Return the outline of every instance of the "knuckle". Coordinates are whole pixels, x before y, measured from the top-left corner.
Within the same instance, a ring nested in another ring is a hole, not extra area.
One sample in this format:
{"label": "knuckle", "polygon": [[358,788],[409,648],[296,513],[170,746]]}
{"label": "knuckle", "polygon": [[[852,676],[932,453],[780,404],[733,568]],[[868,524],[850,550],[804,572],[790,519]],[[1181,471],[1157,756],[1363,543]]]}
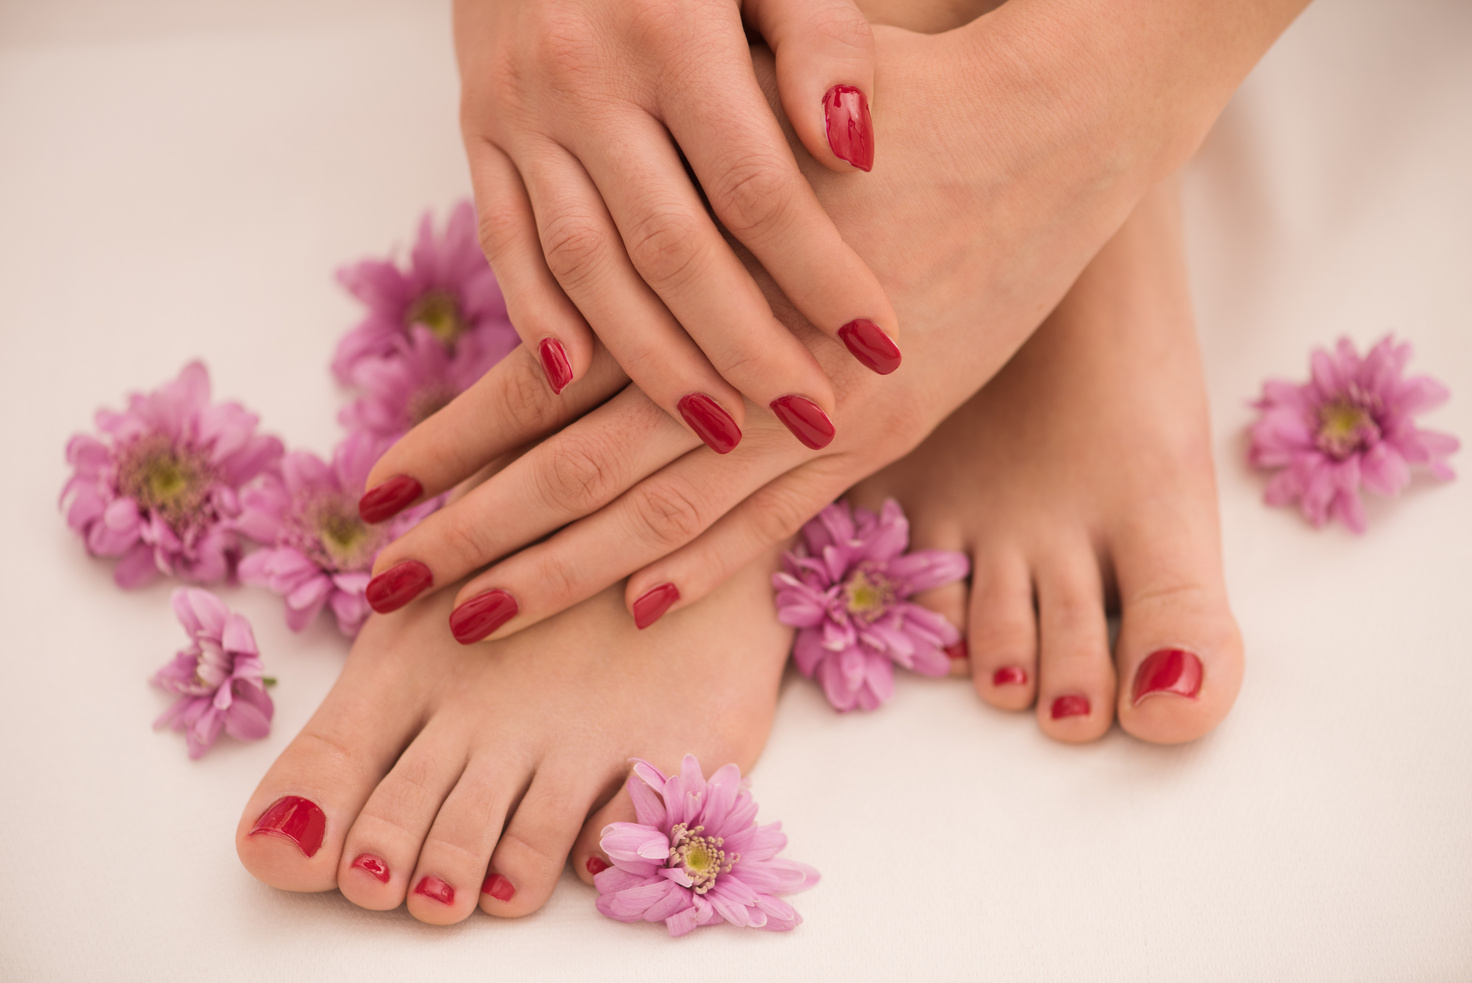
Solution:
{"label": "knuckle", "polygon": [[573,84],[597,71],[600,60],[599,44],[596,33],[580,11],[548,9],[549,5],[544,6],[534,35],[536,39],[530,54],[542,73],[555,82]]}
{"label": "knuckle", "polygon": [[595,221],[585,215],[566,214],[553,217],[542,230],[542,244],[548,266],[556,279],[571,291],[594,276],[608,247],[607,239]]}
{"label": "knuckle", "polygon": [[772,154],[748,153],[737,158],[726,167],[709,194],[712,206],[730,232],[739,238],[764,230],[779,231],[792,206],[794,192],[786,161]]}
{"label": "knuckle", "polygon": [[509,423],[518,435],[529,436],[541,433],[550,423],[553,409],[543,373],[535,359],[522,345],[496,367],[499,378],[492,410]]}
{"label": "knuckle", "polygon": [[873,33],[869,23],[855,6],[846,1],[823,6],[813,11],[806,25],[805,36],[811,38],[829,50],[829,54],[836,57],[872,59],[874,51]]}
{"label": "knuckle", "polygon": [[479,209],[477,219],[477,237],[482,252],[493,265],[497,258],[514,249],[521,233],[523,216],[520,210],[513,204],[497,200],[485,204]]}
{"label": "knuckle", "polygon": [[651,285],[677,286],[688,281],[698,268],[700,224],[694,217],[681,209],[665,207],[650,210],[633,225],[629,233],[629,256],[637,270]]}
{"label": "knuckle", "polygon": [[551,448],[550,460],[545,468],[539,469],[538,480],[543,498],[565,513],[580,516],[593,511],[607,502],[613,483],[613,473],[607,462],[608,448],[601,442],[580,434],[568,432],[561,435]]}
{"label": "knuckle", "polygon": [[668,551],[686,543],[695,537],[704,526],[701,513],[694,499],[686,492],[671,484],[654,483],[637,489],[632,498],[633,514],[639,535],[642,539]]}
{"label": "knuckle", "polygon": [[754,545],[757,549],[762,549],[794,536],[816,512],[812,505],[794,490],[774,490],[766,495],[760,505],[751,510]]}
{"label": "knuckle", "polygon": [[450,559],[455,570],[470,570],[479,567],[489,559],[491,546],[483,524],[466,514],[465,510],[460,508],[450,508],[438,514],[442,521],[438,523],[435,531],[439,546]]}

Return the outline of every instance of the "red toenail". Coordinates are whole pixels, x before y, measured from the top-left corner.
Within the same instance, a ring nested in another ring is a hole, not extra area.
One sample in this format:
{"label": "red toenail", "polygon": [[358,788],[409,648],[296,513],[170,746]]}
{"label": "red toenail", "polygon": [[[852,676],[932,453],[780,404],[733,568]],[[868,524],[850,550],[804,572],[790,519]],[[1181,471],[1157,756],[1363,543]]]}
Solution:
{"label": "red toenail", "polygon": [[609,864],[601,858],[597,856],[590,856],[587,860],[585,866],[589,873],[595,876],[600,873],[609,868]]}
{"label": "red toenail", "polygon": [[1141,663],[1136,672],[1134,686],[1134,702],[1136,706],[1148,696],[1169,693],[1195,699],[1199,693],[1203,675],[1202,663],[1195,654],[1179,649],[1162,649],[1151,654]]}
{"label": "red toenail", "polygon": [[364,853],[357,857],[350,866],[365,871],[369,874],[385,884],[390,880],[391,874],[389,867],[382,859],[371,854]]}
{"label": "red toenail", "polygon": [[421,879],[414,889],[414,893],[425,896],[448,906],[454,904],[455,892],[453,886],[438,877],[427,875]]}
{"label": "red toenail", "polygon": [[957,642],[945,648],[944,652],[948,659],[955,661],[969,658],[969,650],[967,641],[964,637]]}
{"label": "red toenail", "polygon": [[482,893],[487,894],[498,900],[505,902],[510,901],[515,893],[515,889],[510,880],[498,873],[491,873],[487,877],[482,887]]}
{"label": "red toenail", "polygon": [[258,818],[250,834],[276,836],[292,840],[306,857],[313,858],[320,848],[325,834],[325,815],[321,808],[309,799],[293,795],[278,799]]}
{"label": "red toenail", "polygon": [[[994,671],[992,678],[992,684],[998,687],[1006,685],[1025,685],[1028,681],[1028,675],[1024,668],[1014,666],[1004,666]],[[1085,714],[1087,711],[1087,701],[1085,701]]]}
{"label": "red toenail", "polygon": [[1086,696],[1075,694],[1068,694],[1055,699],[1051,707],[1051,715],[1054,720],[1073,716],[1088,715],[1091,709],[1090,701]]}

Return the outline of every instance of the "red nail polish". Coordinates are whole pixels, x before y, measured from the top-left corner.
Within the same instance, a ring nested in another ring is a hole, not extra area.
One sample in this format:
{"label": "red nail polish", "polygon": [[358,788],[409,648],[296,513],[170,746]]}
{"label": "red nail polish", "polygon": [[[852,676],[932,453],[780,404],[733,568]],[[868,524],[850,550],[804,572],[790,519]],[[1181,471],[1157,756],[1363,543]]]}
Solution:
{"label": "red nail polish", "polygon": [[901,362],[901,353],[894,341],[872,321],[860,318],[849,322],[839,329],[839,337],[856,359],[876,373],[886,376],[898,368]]}
{"label": "red nail polish", "polygon": [[1134,682],[1134,702],[1136,706],[1148,696],[1169,693],[1193,699],[1198,696],[1202,681],[1203,669],[1200,659],[1192,653],[1179,649],[1163,649],[1150,654],[1138,667]]}
{"label": "red nail polish", "polygon": [[719,454],[727,454],[736,447],[742,435],[734,421],[713,398],[703,393],[692,393],[681,398],[676,405],[685,421],[710,448]]}
{"label": "red nail polish", "polygon": [[867,99],[862,91],[852,85],[835,85],[826,94],[823,101],[828,142],[835,156],[866,172],[872,170],[874,155],[874,133]]}
{"label": "red nail polish", "polygon": [[365,589],[365,596],[371,607],[378,613],[390,613],[404,606],[433,584],[433,576],[426,564],[416,560],[407,560],[397,564],[370,580]]}
{"label": "red nail polish", "polygon": [[1054,720],[1073,716],[1088,715],[1091,709],[1090,701],[1086,696],[1075,694],[1068,694],[1055,699],[1051,707],[1051,716]]}
{"label": "red nail polish", "polygon": [[405,475],[398,475],[387,480],[365,493],[359,500],[359,513],[363,521],[370,524],[380,523],[399,513],[423,494],[423,486],[415,479]]}
{"label": "red nail polish", "polygon": [[610,865],[600,857],[595,855],[588,858],[585,865],[589,873],[595,876],[600,873],[609,868]]}
{"label": "red nail polish", "polygon": [[572,380],[573,373],[564,348],[555,338],[545,338],[540,343],[538,349],[540,360],[554,394],[559,395]]}
{"label": "red nail polish", "polygon": [[668,611],[670,607],[680,599],[679,589],[671,583],[663,583],[649,590],[634,601],[632,610],[637,629],[643,630],[653,624]]}
{"label": "red nail polish", "polygon": [[249,835],[266,835],[282,837],[293,841],[307,858],[313,858],[320,848],[325,834],[325,814],[319,806],[310,800],[300,796],[290,795],[277,800],[259,817]]}
{"label": "red nail polish", "polygon": [[360,855],[352,862],[351,867],[363,870],[384,884],[388,883],[391,877],[391,872],[385,861],[378,857],[371,854],[364,853]]}
{"label": "red nail polish", "polygon": [[438,877],[427,875],[421,879],[414,889],[414,893],[424,896],[448,906],[454,904],[455,892],[454,887]]}
{"label": "red nail polish", "polygon": [[489,873],[482,887],[482,893],[487,894],[498,900],[505,902],[509,901],[514,897],[515,889],[510,880],[498,873]]}
{"label": "red nail polish", "polygon": [[798,395],[786,395],[773,400],[769,405],[774,414],[803,444],[811,449],[821,449],[831,442],[836,432],[833,424],[825,412],[814,402]]}
{"label": "red nail polish", "polygon": [[503,625],[518,613],[519,607],[513,596],[504,590],[492,589],[473,597],[453,610],[448,620],[453,635],[461,644],[468,644],[482,640]]}
{"label": "red nail polish", "polygon": [[944,653],[951,661],[957,661],[969,658],[969,649],[967,641],[964,637],[957,642],[945,648]]}
{"label": "red nail polish", "polygon": [[[1017,666],[1004,666],[994,671],[992,678],[992,684],[996,687],[1008,685],[1025,685],[1028,681],[1028,675],[1025,669]],[[1054,709],[1054,717],[1060,716],[1057,712],[1058,705],[1055,700]],[[1085,699],[1083,712],[1087,713],[1089,708]]]}

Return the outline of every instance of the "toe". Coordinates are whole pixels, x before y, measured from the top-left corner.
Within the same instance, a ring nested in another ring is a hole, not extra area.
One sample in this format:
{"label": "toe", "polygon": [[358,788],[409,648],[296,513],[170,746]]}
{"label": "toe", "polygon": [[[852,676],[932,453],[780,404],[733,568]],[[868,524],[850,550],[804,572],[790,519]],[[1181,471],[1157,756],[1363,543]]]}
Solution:
{"label": "toe", "polygon": [[1022,554],[1010,551],[999,551],[991,554],[978,554],[974,561],[968,625],[968,637],[973,683],[982,700],[1001,709],[1022,710],[1031,706],[1036,694],[1038,642],[1031,573]]}
{"label": "toe", "polygon": [[1042,730],[1052,738],[1071,744],[1095,740],[1107,731],[1114,717],[1115,673],[1109,656],[1108,635],[1102,584],[1093,551],[1083,542],[1078,548],[1057,554],[1037,564],[1040,649],[1037,716]]}
{"label": "toe", "polygon": [[625,783],[612,799],[588,817],[577,837],[571,856],[575,872],[580,879],[591,885],[596,875],[612,866],[600,845],[602,831],[608,824],[618,822],[635,822],[637,817]]}
{"label": "toe", "polygon": [[495,916],[516,917],[541,909],[551,895],[567,863],[568,856],[598,792],[589,782],[574,777],[575,773],[562,773],[553,766],[540,769],[497,844],[482,886],[480,901],[481,909]]}

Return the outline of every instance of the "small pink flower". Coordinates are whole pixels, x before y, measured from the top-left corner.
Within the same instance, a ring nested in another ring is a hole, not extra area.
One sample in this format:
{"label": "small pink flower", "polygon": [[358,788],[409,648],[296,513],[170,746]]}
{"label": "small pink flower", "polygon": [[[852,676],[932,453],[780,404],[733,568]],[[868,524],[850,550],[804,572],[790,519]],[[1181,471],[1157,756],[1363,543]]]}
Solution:
{"label": "small pink flower", "polygon": [[474,209],[469,202],[462,202],[453,210],[442,238],[435,237],[430,213],[424,214],[407,270],[391,260],[366,260],[338,271],[338,280],[368,308],[365,318],[340,343],[333,362],[333,371],[341,382],[350,383],[361,359],[392,357],[415,325],[422,326],[450,352],[455,353],[472,338],[481,350],[503,354],[519,343],[496,280],[477,243]]}
{"label": "small pink flower", "polygon": [[1275,379],[1265,382],[1263,397],[1253,404],[1262,414],[1251,428],[1250,463],[1264,470],[1283,469],[1270,482],[1264,498],[1269,505],[1299,504],[1300,512],[1317,527],[1336,517],[1357,533],[1365,531],[1366,523],[1360,485],[1386,496],[1396,496],[1410,481],[1410,464],[1426,464],[1435,476],[1449,480],[1455,474],[1444,459],[1459,448],[1459,441],[1450,435],[1417,428],[1413,416],[1437,407],[1449,397],[1445,386],[1428,376],[1402,377],[1412,351],[1409,343],[1397,344],[1387,335],[1362,359],[1349,339],[1340,339],[1336,351],[1314,350],[1311,361],[1311,380],[1301,385]]}
{"label": "small pink flower", "polygon": [[222,730],[241,740],[255,740],[267,736],[275,707],[265,689],[262,664],[249,622],[241,615],[231,612],[219,598],[205,589],[177,589],[172,596],[173,609],[191,638],[191,644],[180,652],[152,678],[153,683],[180,698],[154,722],[155,730],[168,726],[185,733],[190,757],[197,760],[213,745]]}
{"label": "small pink flower", "polygon": [[283,459],[279,476],[272,475],[242,494],[243,511],[234,527],[264,546],[249,555],[239,565],[240,580],[247,584],[264,586],[285,598],[287,625],[296,632],[305,629],[325,606],[331,609],[343,634],[354,638],[371,611],[364,594],[374,559],[382,548],[438,506],[438,499],[420,505],[379,526],[363,523],[357,507],[369,472],[386,445],[365,433],[350,434],[336,449],[331,466],[310,452],[292,452]]}
{"label": "small pink flower", "polygon": [[67,446],[67,460],[75,469],[60,498],[70,526],[82,535],[90,555],[122,558],[113,573],[118,584],[126,588],[141,586],[161,573],[173,573],[192,583],[213,583],[229,578],[240,555],[240,542],[230,522],[239,512],[238,494],[242,486],[275,465],[283,453],[279,439],[255,434],[258,418],[235,403],[211,404],[209,376],[203,364],[187,364],[177,379],[148,394],[131,394],[125,412],[97,411],[96,422],[104,437],[76,434]]}
{"label": "small pink flower", "polygon": [[664,921],[672,937],[723,920],[739,927],[789,930],[802,922],[796,910],[775,895],[801,892],[816,884],[820,876],[811,866],[776,857],[787,843],[778,823],[756,825],[757,806],[734,764],[725,765],[706,780],[695,757],[686,755],[679,775],[667,776],[647,762],[638,759],[627,782],[638,822],[609,824],[602,831],[600,845],[614,865],[595,875],[598,911],[619,921]]}
{"label": "small pink flower", "polygon": [[450,402],[510,351],[501,337],[482,334],[465,336],[454,356],[425,327],[415,326],[407,338],[396,339],[392,355],[380,357],[364,356],[352,368],[352,382],[364,393],[338,415],[341,423],[351,431],[366,433],[391,443]]}
{"label": "small pink flower", "polygon": [[794,645],[794,661],[807,678],[817,676],[831,704],[842,712],[858,707],[870,711],[890,699],[893,693],[893,662],[928,676],[945,676],[950,670],[945,648],[959,641],[960,634],[944,617],[906,599],[914,594],[965,578],[970,564],[961,552],[928,549],[907,554],[909,525],[898,503],[888,499],[877,514],[840,502],[830,505],[804,526],[799,550],[783,554],[783,571],[773,575],[779,621],[799,629]]}

